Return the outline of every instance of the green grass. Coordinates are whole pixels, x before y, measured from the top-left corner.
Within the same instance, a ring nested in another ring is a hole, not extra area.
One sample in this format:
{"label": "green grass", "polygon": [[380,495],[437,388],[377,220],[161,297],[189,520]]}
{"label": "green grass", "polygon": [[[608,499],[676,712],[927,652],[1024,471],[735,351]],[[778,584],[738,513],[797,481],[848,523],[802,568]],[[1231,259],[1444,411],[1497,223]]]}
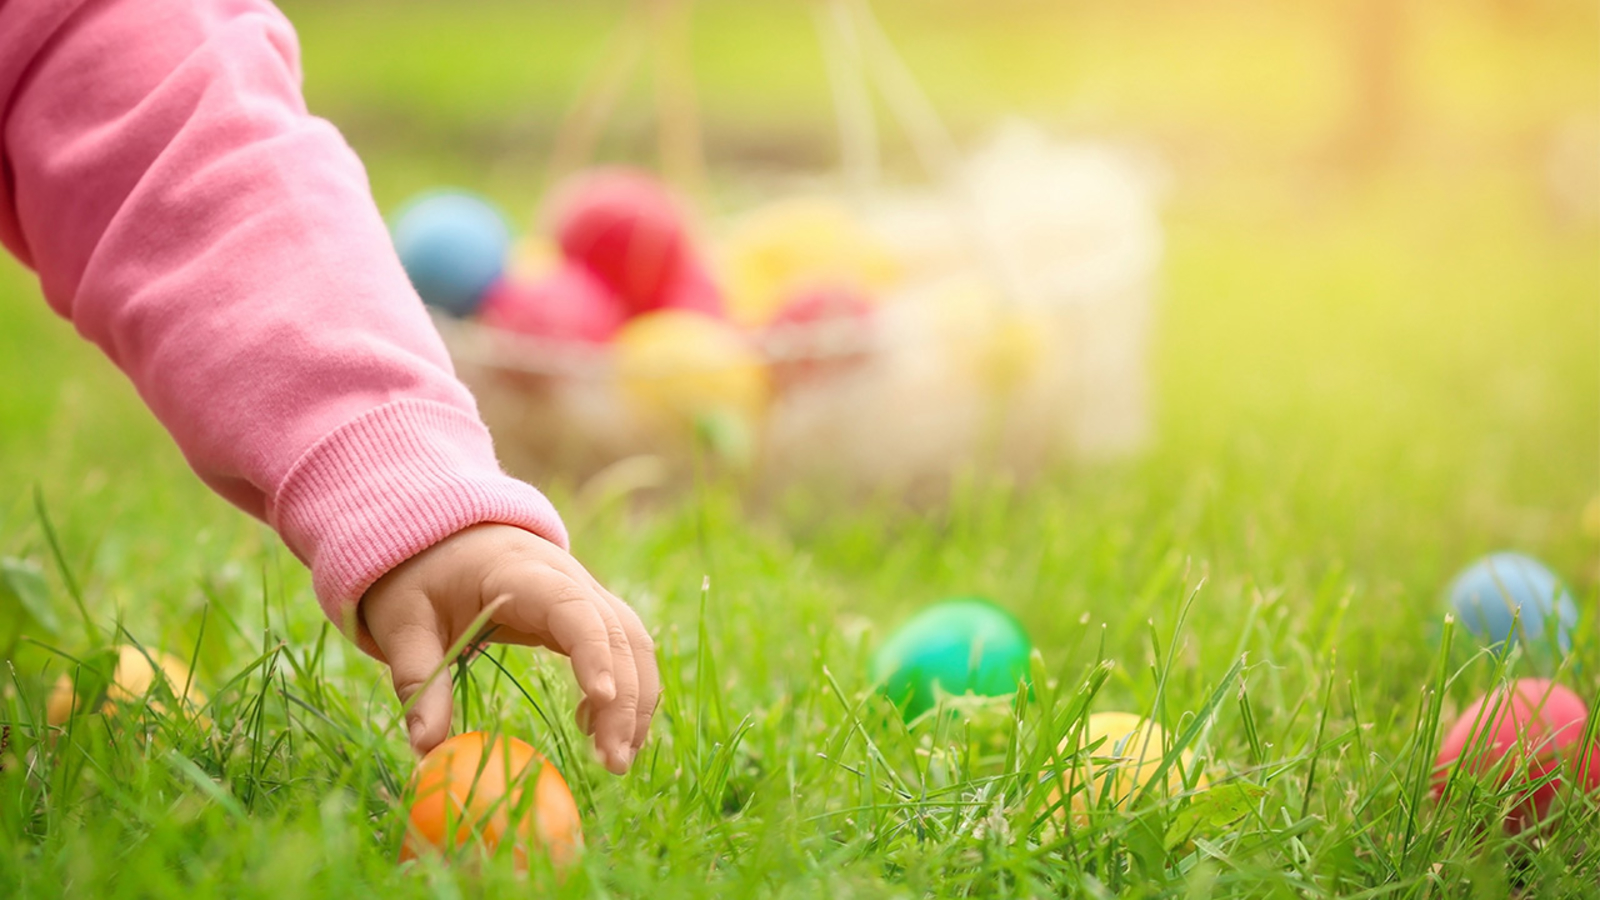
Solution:
{"label": "green grass", "polygon": [[[955,2],[885,4],[891,29],[963,134],[996,109],[1027,108],[1065,127],[1148,136],[1177,166],[1156,348],[1157,441],[1137,460],[1064,470],[1023,489],[967,478],[941,510],[918,516],[885,505],[825,506],[801,497],[756,514],[722,483],[648,510],[575,508],[570,483],[549,486],[571,519],[580,557],[638,609],[658,635],[668,691],[651,742],[630,777],[613,780],[586,756],[569,714],[573,694],[560,660],[511,650],[474,664],[462,724],[523,736],[561,763],[583,810],[590,853],[564,885],[520,883],[503,864],[395,868],[409,758],[383,672],[323,625],[304,573],[269,532],[208,494],[114,370],[45,309],[25,271],[0,263],[0,555],[39,570],[61,629],[14,647],[0,707],[14,739],[0,782],[0,896],[470,896],[546,889],[570,896],[1506,897],[1592,897],[1600,880],[1600,808],[1577,800],[1541,840],[1501,836],[1492,791],[1434,804],[1420,793],[1442,723],[1502,677],[1546,670],[1520,657],[1507,670],[1441,635],[1440,590],[1455,569],[1483,551],[1512,546],[1545,558],[1573,587],[1587,615],[1560,679],[1600,706],[1600,548],[1577,524],[1600,487],[1600,229],[1552,221],[1538,188],[1538,136],[1597,99],[1592,11],[1552,4],[1508,27],[1484,5],[1423,4],[1416,137],[1391,167],[1354,179],[1315,161],[1343,111],[1328,13],[1312,3],[1277,12],[1221,2],[1206,16],[1147,1],[1125,14],[1010,0],[995,7],[1038,24],[1021,30]],[[459,181],[526,205],[537,195],[548,125],[603,44],[611,4],[396,4],[380,19],[368,4],[296,4],[312,106],[348,128],[386,205],[434,181]],[[1016,714],[990,709],[905,730],[869,692],[866,659],[890,626],[931,599],[984,593],[1018,613],[1039,646],[1037,695]],[[801,9],[722,2],[701,12],[702,72],[714,152],[795,133],[827,148],[828,113]],[[1101,708],[1151,712],[1196,752],[1217,792],[1103,813],[1064,836],[1049,811],[1056,741]],[[90,649],[84,626],[102,643],[115,632],[193,659],[216,726],[205,732],[148,709],[80,718],[53,735],[37,725],[50,683]],[[1169,827],[1220,798],[1241,801],[1240,820],[1165,845]]]}

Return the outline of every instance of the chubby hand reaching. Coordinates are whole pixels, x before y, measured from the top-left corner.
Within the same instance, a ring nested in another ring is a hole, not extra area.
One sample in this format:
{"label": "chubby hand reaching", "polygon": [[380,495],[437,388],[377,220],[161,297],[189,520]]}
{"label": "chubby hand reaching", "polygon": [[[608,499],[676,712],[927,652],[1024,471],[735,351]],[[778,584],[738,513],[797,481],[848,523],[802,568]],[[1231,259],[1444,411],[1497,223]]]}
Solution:
{"label": "chubby hand reaching", "polygon": [[452,716],[452,694],[448,668],[428,683],[444,663],[444,655],[486,607],[493,605],[491,641],[549,648],[570,657],[583,697],[577,711],[578,721],[591,736],[606,767],[616,775],[625,772],[645,740],[661,687],[652,641],[635,611],[599,584],[567,551],[533,533],[512,526],[484,523],[464,529],[402,563],[373,585],[358,604],[361,618],[390,665],[395,692],[403,704],[419,693],[406,716],[411,745],[419,753],[427,752],[447,738]]}

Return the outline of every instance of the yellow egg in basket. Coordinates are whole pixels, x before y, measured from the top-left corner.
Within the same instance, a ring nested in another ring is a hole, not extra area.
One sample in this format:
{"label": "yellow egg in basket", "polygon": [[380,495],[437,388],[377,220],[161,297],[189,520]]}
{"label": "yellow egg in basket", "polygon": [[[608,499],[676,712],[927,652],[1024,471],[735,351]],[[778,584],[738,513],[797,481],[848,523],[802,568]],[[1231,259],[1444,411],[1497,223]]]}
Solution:
{"label": "yellow egg in basket", "polygon": [[821,199],[793,199],[766,206],[743,218],[723,240],[717,255],[731,313],[741,323],[752,326],[766,323],[793,291],[815,286],[849,286],[873,296],[897,284],[903,268],[891,250],[840,204]]}
{"label": "yellow egg in basket", "polygon": [[953,367],[992,394],[1008,394],[1034,379],[1058,349],[1051,346],[1052,331],[1041,313],[1019,308],[989,279],[969,275],[947,278],[924,288],[914,301],[925,305],[939,349],[947,355]]}
{"label": "yellow egg in basket", "polygon": [[616,370],[622,394],[642,414],[692,426],[708,416],[732,414],[753,422],[763,410],[768,396],[768,371],[745,334],[728,322],[699,313],[680,310],[663,310],[637,316],[624,325],[613,341]]}

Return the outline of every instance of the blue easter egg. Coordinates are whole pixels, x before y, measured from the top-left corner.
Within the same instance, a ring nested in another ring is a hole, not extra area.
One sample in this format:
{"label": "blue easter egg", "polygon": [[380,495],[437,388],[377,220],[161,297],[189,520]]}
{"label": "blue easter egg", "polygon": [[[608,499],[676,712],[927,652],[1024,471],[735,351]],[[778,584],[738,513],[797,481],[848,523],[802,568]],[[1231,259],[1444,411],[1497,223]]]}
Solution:
{"label": "blue easter egg", "polygon": [[457,316],[467,316],[476,311],[488,287],[501,276],[511,238],[503,215],[483,198],[462,191],[444,190],[421,194],[402,207],[392,222],[392,236],[399,258],[414,288],[426,303]]}
{"label": "blue easter egg", "polygon": [[1554,624],[1556,643],[1562,653],[1569,652],[1571,644],[1570,631],[1577,623],[1577,610],[1571,595],[1554,574],[1537,560],[1518,553],[1499,552],[1477,561],[1458,574],[1448,589],[1450,604],[1463,625],[1491,647],[1500,647],[1510,640],[1514,627],[1530,650],[1549,646],[1547,623]]}

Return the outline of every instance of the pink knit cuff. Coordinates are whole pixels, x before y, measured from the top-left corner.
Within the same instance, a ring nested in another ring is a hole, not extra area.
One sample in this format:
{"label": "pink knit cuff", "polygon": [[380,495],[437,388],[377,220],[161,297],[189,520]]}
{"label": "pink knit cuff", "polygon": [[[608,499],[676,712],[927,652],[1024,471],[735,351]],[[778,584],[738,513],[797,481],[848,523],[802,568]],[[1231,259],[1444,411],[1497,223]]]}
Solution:
{"label": "pink knit cuff", "polygon": [[393,567],[467,526],[488,522],[518,526],[566,548],[567,534],[552,504],[536,489],[501,472],[488,431],[474,416],[439,402],[411,399],[388,403],[352,420],[319,441],[293,465],[271,505],[268,520],[292,550],[312,571],[315,591],[327,616],[371,656],[383,658],[354,613],[365,590]]}

